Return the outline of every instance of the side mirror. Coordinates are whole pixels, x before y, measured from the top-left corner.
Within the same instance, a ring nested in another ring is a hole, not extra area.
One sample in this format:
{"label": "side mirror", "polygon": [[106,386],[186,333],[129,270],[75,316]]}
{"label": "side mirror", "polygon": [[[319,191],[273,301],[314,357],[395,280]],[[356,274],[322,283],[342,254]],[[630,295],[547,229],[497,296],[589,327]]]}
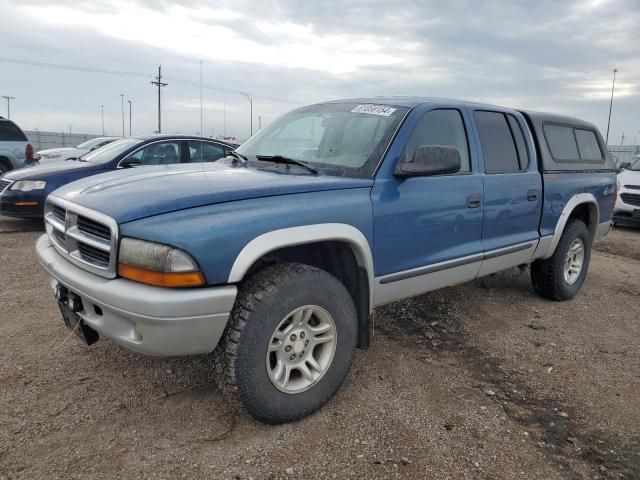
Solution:
{"label": "side mirror", "polygon": [[461,161],[460,154],[457,148],[450,146],[428,145],[424,145],[417,148],[413,156],[410,160],[405,160],[398,163],[393,174],[398,177],[428,176],[433,175],[453,174],[461,170]]}
{"label": "side mirror", "polygon": [[131,158],[132,159],[126,159],[121,162],[120,167],[123,168],[132,168],[137,167],[142,165],[142,164],[139,160]]}
{"label": "side mirror", "polygon": [[620,171],[625,170],[629,168],[631,164],[631,162],[622,162],[619,167],[619,169]]}

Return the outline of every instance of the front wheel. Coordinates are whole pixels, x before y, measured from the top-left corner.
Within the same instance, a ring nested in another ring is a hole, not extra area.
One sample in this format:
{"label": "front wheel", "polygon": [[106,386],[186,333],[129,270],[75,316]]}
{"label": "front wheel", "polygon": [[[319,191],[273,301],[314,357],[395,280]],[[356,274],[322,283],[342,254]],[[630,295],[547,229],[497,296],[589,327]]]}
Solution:
{"label": "front wheel", "polygon": [[215,352],[218,382],[224,394],[234,403],[240,404],[255,418],[266,423],[278,424],[297,420],[316,411],[330,399],[343,382],[350,368],[357,341],[357,318],[353,300],[342,283],[325,271],[302,264],[282,264],[267,268],[249,279],[240,289],[232,314],[222,339]]}
{"label": "front wheel", "polygon": [[533,262],[531,266],[531,277],[534,290],[543,297],[553,300],[567,300],[573,298],[581,288],[587,273],[590,261],[591,249],[591,242],[588,229],[583,221],[573,220],[566,227],[563,233],[554,253],[550,258]]}

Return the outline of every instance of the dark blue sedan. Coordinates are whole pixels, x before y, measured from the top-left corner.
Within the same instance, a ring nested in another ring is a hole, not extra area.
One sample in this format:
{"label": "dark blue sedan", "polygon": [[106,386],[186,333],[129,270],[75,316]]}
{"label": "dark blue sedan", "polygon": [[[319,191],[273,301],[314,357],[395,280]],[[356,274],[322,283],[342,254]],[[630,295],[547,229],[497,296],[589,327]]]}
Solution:
{"label": "dark blue sedan", "polygon": [[229,155],[239,145],[232,142],[180,135],[155,135],[150,136],[125,138],[118,140],[76,159],[54,164],[14,170],[0,177],[0,214],[13,217],[26,218],[38,218],[43,216],[43,206],[47,195],[59,187],[82,178],[114,170],[149,165],[159,165],[183,163],[212,162]]}

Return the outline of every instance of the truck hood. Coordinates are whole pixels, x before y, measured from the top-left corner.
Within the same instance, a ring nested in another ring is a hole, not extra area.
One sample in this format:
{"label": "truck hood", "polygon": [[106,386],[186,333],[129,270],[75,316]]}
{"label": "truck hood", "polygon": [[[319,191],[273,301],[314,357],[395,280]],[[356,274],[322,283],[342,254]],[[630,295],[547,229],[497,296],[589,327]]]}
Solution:
{"label": "truck hood", "polygon": [[78,161],[69,160],[69,161],[52,162],[45,165],[39,165],[31,167],[27,167],[8,172],[3,176],[11,181],[23,180],[48,180],[71,173],[82,172],[86,172],[88,176],[92,171],[99,171],[104,169],[104,165]]}
{"label": "truck hood", "polygon": [[326,190],[371,187],[374,180],[305,174],[286,173],[282,168],[259,169],[251,167],[235,166],[228,162],[219,162],[214,163],[144,167],[111,172],[80,180],[54,191],[53,195],[111,216],[120,224],[151,216],[189,208],[246,199]]}

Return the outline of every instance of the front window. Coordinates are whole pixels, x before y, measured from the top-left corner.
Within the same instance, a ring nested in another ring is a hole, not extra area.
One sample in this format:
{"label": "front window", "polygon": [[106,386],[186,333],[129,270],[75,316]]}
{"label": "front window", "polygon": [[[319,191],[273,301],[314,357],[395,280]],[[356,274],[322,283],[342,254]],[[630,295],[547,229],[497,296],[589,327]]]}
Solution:
{"label": "front window", "polygon": [[262,166],[262,162],[253,163],[257,156],[280,156],[307,162],[325,174],[368,178],[372,176],[403,117],[409,109],[402,107],[384,105],[349,103],[329,103],[300,108],[282,117],[262,130],[236,150],[240,153],[249,158],[253,165]]}
{"label": "front window", "polygon": [[118,156],[141,142],[141,139],[129,138],[117,140],[99,149],[97,149],[89,153],[82,156],[82,160],[87,161],[92,163],[103,164],[113,160]]}
{"label": "front window", "polygon": [[102,138],[95,138],[86,141],[76,146],[76,148],[81,149],[89,149],[89,150],[102,144],[106,141]]}
{"label": "front window", "polygon": [[635,171],[640,171],[640,158],[639,158],[629,166],[628,170]]}

